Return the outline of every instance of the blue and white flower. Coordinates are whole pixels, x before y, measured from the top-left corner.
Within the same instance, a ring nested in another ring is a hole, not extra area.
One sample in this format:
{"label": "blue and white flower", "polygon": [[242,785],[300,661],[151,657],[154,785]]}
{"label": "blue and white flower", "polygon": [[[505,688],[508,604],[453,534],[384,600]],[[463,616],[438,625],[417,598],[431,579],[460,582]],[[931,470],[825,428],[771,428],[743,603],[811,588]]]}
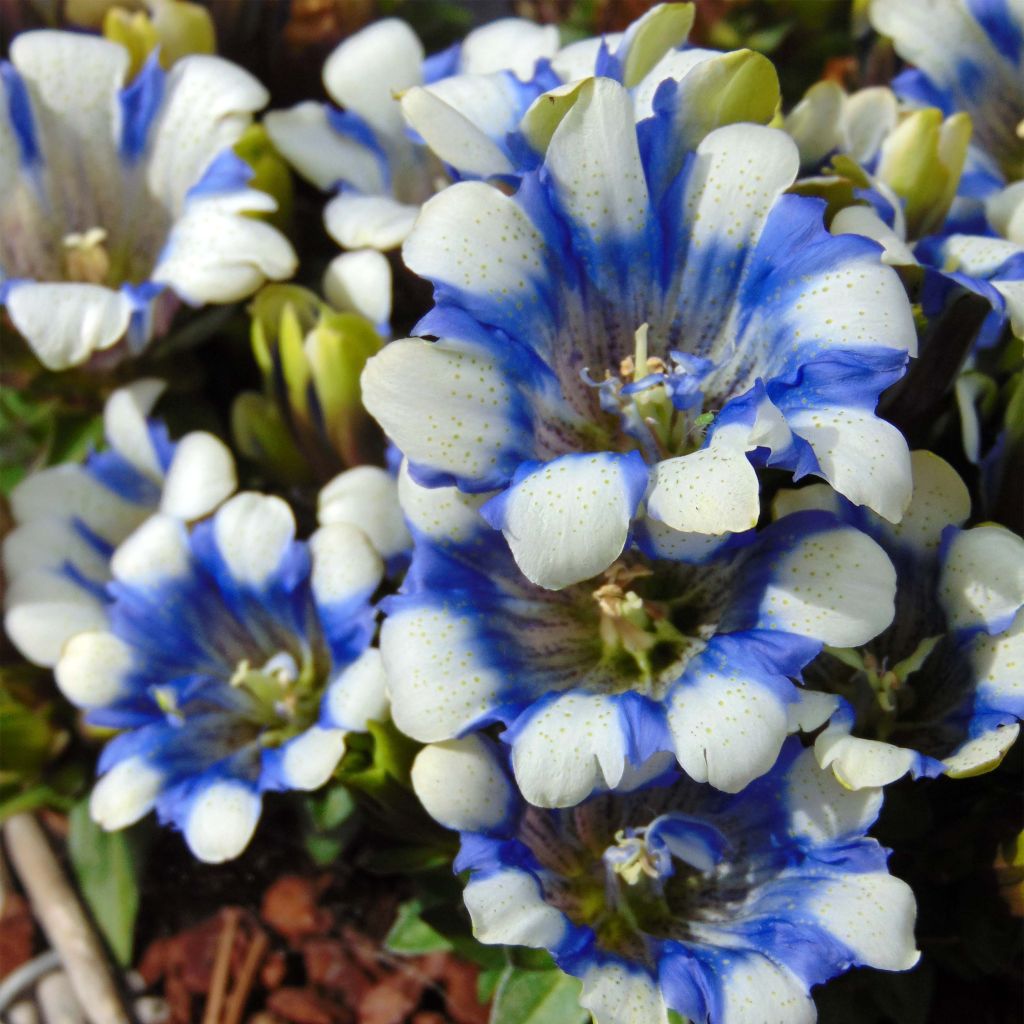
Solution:
{"label": "blue and white flower", "polygon": [[795,144],[782,131],[746,124],[715,129],[689,155],[679,150],[670,106],[636,127],[631,97],[610,78],[581,84],[551,136],[542,167],[527,174],[514,197],[481,182],[458,182],[427,203],[402,252],[408,266],[434,283],[436,308],[416,326],[422,337],[393,342],[369,362],[363,376],[364,401],[425,483],[456,484],[467,492],[500,491],[483,512],[505,534],[521,569],[536,583],[557,589],[605,570],[625,549],[637,517],[671,547],[693,537],[724,537],[752,528],[760,513],[758,465],[821,475],[843,494],[897,521],[909,500],[909,454],[901,433],[873,413],[879,391],[901,376],[917,342],[909,303],[897,274],[881,263],[877,244],[854,236],[831,237],[823,227],[820,201],[782,194],[794,181],[800,163]]}
{"label": "blue and white flower", "polygon": [[939,108],[948,115],[961,110],[971,115],[980,168],[987,165],[990,187],[998,188],[1000,177],[1011,182],[1024,177],[1024,5],[1020,0],[872,0],[868,12],[876,30],[892,39],[898,55],[916,67],[899,75],[892,84],[896,92],[912,103]]}
{"label": "blue and white flower", "polygon": [[685,778],[632,792],[599,795],[568,811],[541,810],[524,804],[484,741],[473,737],[424,748],[413,766],[413,782],[421,801],[440,822],[462,833],[456,870],[471,872],[463,895],[479,941],[548,949],[561,969],[582,979],[581,1002],[599,1024],[667,1024],[670,1009],[696,1024],[812,1024],[817,1014],[808,990],[858,964],[896,972],[913,968],[919,957],[914,941],[915,900],[909,886],[886,871],[887,851],[865,834],[882,806],[880,790],[848,792],[816,764],[813,754],[791,739],[770,773],[733,797]]}
{"label": "blue and white flower", "polygon": [[[512,18],[497,21],[471,32],[459,46],[427,59],[420,41],[407,23],[395,18],[377,22],[340,43],[322,68],[325,90],[338,107],[307,101],[285,111],[271,111],[263,121],[274,144],[304,178],[323,190],[338,192],[323,211],[327,231],[344,249],[387,251],[399,246],[411,228],[421,204],[449,179],[445,169],[420,141],[409,136],[398,99],[404,91],[457,74],[470,75],[478,121],[491,136],[500,136],[510,115],[495,123],[494,102],[508,101],[520,114],[536,89],[522,101],[514,101],[515,94],[532,75],[537,61],[554,53],[558,45],[558,29]],[[390,279],[385,258],[365,252],[344,253],[330,267],[324,288],[335,306],[347,295],[353,308],[379,322],[390,317]]]}
{"label": "blue and white flower", "polygon": [[19,35],[10,46],[11,60],[0,65],[0,298],[15,326],[47,368],[61,369],[80,364],[124,341],[117,354],[135,354],[166,330],[179,300],[191,305],[232,302],[250,294],[266,280],[290,277],[297,264],[287,240],[270,225],[247,214],[275,209],[273,198],[246,186],[252,172],[230,149],[269,96],[249,73],[223,59],[202,54],[182,59],[166,74],[153,59],[130,85],[124,85],[130,56],[123,47],[97,37],[44,30]]}
{"label": "blue and white flower", "polygon": [[295,541],[295,522],[289,506],[277,498],[242,492],[225,503],[212,518],[189,531],[181,521],[165,515],[151,516],[113,554],[107,628],[77,633],[66,643],[55,671],[60,688],[95,724],[125,730],[104,749],[90,806],[93,817],[108,830],[127,826],[155,808],[160,819],[182,830],[192,852],[203,861],[221,861],[236,856],[247,845],[259,818],[264,791],[316,789],[329,778],[345,750],[345,734],[387,714],[379,652],[369,647],[376,625],[371,598],[383,575],[382,560],[362,531],[343,522],[320,528],[306,543]]}
{"label": "blue and white flower", "polygon": [[858,650],[828,650],[804,672],[807,689],[840,695],[842,704],[814,745],[818,758],[844,785],[854,788],[885,785],[909,772],[915,777],[945,774],[956,777],[978,774],[996,767],[1017,737],[1024,705],[1024,540],[996,523],[961,529],[970,512],[970,496],[956,472],[934,453],[913,452],[915,495],[904,519],[895,527],[849,504],[820,485],[779,494],[778,510],[824,508],[873,535],[887,551],[897,569],[896,614],[891,626]]}
{"label": "blue and white flower", "polygon": [[801,513],[690,564],[634,555],[622,558],[599,577],[555,592],[530,583],[518,570],[501,535],[487,528],[476,511],[479,501],[452,488],[420,488],[405,473],[398,484],[415,541],[412,563],[399,596],[387,599],[381,643],[396,726],[424,743],[450,739],[497,722],[505,726],[517,782],[527,800],[537,806],[571,806],[598,788],[614,788],[633,773],[678,762],[690,777],[734,793],[771,767],[788,732],[820,726],[836,707],[835,697],[808,698],[791,680],[821,649],[875,636],[892,621],[895,578],[891,563],[874,540],[822,513]]}
{"label": "blue and white flower", "polygon": [[47,667],[55,665],[65,642],[75,633],[107,626],[110,599],[105,589],[110,579],[110,559],[115,548],[146,519],[157,512],[190,522],[207,516],[236,489],[236,471],[230,450],[213,434],[197,431],[171,442],[163,423],[147,418],[165,385],[159,380],[140,380],[115,392],[105,405],[104,421],[107,449],[91,454],[83,464],[64,463],[29,475],[9,495],[15,528],[3,539],[3,567],[7,584],[4,626],[13,643],[28,660]]}

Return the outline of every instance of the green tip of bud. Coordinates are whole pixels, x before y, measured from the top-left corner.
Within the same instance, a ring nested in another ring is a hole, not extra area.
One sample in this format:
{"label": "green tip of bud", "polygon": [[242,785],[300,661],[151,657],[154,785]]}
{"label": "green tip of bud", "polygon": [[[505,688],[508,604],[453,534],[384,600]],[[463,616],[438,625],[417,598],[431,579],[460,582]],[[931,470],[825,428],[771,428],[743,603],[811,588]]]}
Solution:
{"label": "green tip of bud", "polygon": [[103,36],[125,47],[130,55],[129,77],[134,77],[143,66],[150,53],[159,47],[159,61],[165,69],[181,58],[191,54],[211,54],[216,52],[216,39],[214,25],[209,11],[202,5],[184,0],[147,0],[148,12],[121,6],[110,7],[103,16]]}
{"label": "green tip of bud", "polygon": [[270,195],[278,203],[275,210],[250,214],[266,220],[282,231],[286,229],[291,220],[294,190],[292,176],[287,164],[274,147],[263,126],[258,123],[248,127],[235,145],[234,151],[254,172],[249,186]]}

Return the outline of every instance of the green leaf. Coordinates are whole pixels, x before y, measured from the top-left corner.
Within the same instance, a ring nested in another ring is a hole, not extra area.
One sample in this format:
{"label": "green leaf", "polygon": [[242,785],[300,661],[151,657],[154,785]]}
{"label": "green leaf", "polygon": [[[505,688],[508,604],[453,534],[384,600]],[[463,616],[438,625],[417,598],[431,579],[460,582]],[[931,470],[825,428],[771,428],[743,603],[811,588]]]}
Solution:
{"label": "green leaf", "polygon": [[69,817],[68,851],[82,895],[118,963],[126,967],[131,965],[135,924],[139,903],[139,882],[145,849],[144,832],[138,827],[118,832],[104,832],[89,816],[88,799],[83,799],[72,808]]}
{"label": "green leaf", "polygon": [[482,970],[478,975],[477,984],[477,1000],[482,1005],[488,1004],[494,996],[496,989],[507,969],[506,965]]}
{"label": "green leaf", "polygon": [[590,1020],[590,1014],[579,1005],[581,986],[579,980],[556,970],[537,971],[519,970],[510,966],[499,981],[495,994],[489,1024],[582,1024]]}
{"label": "green leaf", "polygon": [[413,899],[405,902],[399,908],[397,918],[385,938],[383,943],[385,948],[392,952],[408,955],[419,955],[439,951],[451,951],[453,946],[443,935],[428,924],[421,916],[423,907],[420,900]]}

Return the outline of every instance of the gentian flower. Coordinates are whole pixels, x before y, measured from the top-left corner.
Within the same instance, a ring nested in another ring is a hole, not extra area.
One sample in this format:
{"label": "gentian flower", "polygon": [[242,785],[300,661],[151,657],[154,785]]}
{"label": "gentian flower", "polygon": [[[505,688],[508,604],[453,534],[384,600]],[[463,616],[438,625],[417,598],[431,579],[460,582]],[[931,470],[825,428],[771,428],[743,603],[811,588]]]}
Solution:
{"label": "gentian flower", "polygon": [[868,13],[877,31],[891,38],[898,54],[915,67],[899,75],[892,84],[897,93],[916,105],[937,107],[947,114],[962,110],[970,115],[974,130],[974,142],[991,168],[991,182],[998,183],[1000,174],[1010,182],[1024,177],[1024,136],[1020,125],[1024,124],[1024,9],[1018,0],[872,0]]}
{"label": "gentian flower", "polygon": [[878,392],[901,376],[916,340],[909,302],[896,273],[881,263],[877,244],[855,236],[829,237],[818,200],[782,194],[796,178],[799,158],[793,141],[781,131],[747,124],[717,128],[689,154],[674,131],[671,104],[636,127],[632,100],[620,84],[601,77],[579,85],[553,132],[540,170],[527,173],[514,197],[478,181],[455,184],[428,202],[402,251],[406,264],[435,285],[435,307],[416,327],[422,337],[393,342],[369,362],[362,379],[365,403],[426,484],[456,484],[467,492],[500,491],[483,513],[506,536],[522,572],[541,586],[557,588],[592,577],[610,566],[626,547],[634,519],[641,518],[666,551],[694,538],[725,537],[754,527],[760,511],[757,465],[821,475],[846,496],[898,521],[909,499],[909,454],[900,432],[873,414]]}
{"label": "gentian flower", "polygon": [[835,707],[835,699],[823,696],[808,703],[792,680],[826,643],[846,647],[850,637],[872,638],[892,621],[895,580],[891,564],[874,540],[822,513],[797,514],[691,564],[630,554],[593,580],[553,591],[531,584],[518,570],[501,535],[482,523],[474,500],[452,488],[421,488],[405,474],[398,485],[415,542],[412,563],[399,596],[387,599],[381,642],[396,726],[424,743],[449,739],[498,721],[506,726],[517,783],[528,801],[539,806],[571,806],[599,787],[612,788],[650,762],[663,766],[677,760],[690,777],[734,793],[771,767],[788,732],[821,725]]}
{"label": "gentian flower", "polygon": [[214,510],[237,487],[233,457],[223,442],[207,432],[196,431],[172,442],[161,422],[147,418],[165,385],[159,380],[140,380],[113,393],[103,410],[107,449],[91,454],[83,464],[64,463],[29,475],[14,488],[9,498],[15,527],[3,540],[3,567],[7,584],[4,625],[9,637],[28,660],[49,667],[55,664],[67,639],[78,631],[106,627],[110,600],[105,588],[110,579],[110,559],[115,548],[147,518],[158,512],[187,521],[199,520]]}
{"label": "gentian flower", "polygon": [[471,873],[463,895],[479,941],[548,949],[561,969],[582,979],[581,1003],[600,1024],[667,1024],[669,1009],[695,1024],[811,1024],[817,1017],[809,989],[859,964],[896,972],[912,968],[920,957],[914,946],[915,899],[909,887],[886,870],[887,851],[866,835],[883,802],[879,790],[848,792],[817,766],[812,752],[790,739],[771,772],[734,797],[684,778],[627,793],[601,794],[568,811],[541,810],[524,804],[484,741],[471,737],[423,749],[413,767],[413,784],[424,805],[440,822],[462,833],[455,869]]}
{"label": "gentian flower", "polygon": [[[493,93],[515,92],[532,75],[537,59],[553,54],[558,44],[558,29],[512,18],[496,21],[469,34],[464,42],[438,56],[426,59],[422,45],[408,24],[396,18],[379,21],[343,41],[328,58],[323,69],[323,82],[330,98],[343,109],[307,100],[286,111],[271,111],[263,121],[275,146],[304,178],[323,190],[338,191],[324,210],[325,228],[344,249],[389,251],[402,243],[417,216],[420,204],[448,179],[444,168],[422,143],[409,137],[397,97],[405,90],[461,72],[472,75],[486,99]],[[328,297],[336,306],[343,295],[350,297],[353,308],[377,321],[389,319],[391,282],[386,260],[366,252],[351,252],[336,259],[324,280]],[[501,126],[491,125],[488,129],[496,134]],[[485,124],[489,108],[480,114]]]}
{"label": "gentian flower", "polygon": [[909,772],[915,777],[945,774],[956,777],[978,774],[996,767],[1017,737],[1024,712],[1024,540],[996,523],[961,529],[970,512],[970,496],[956,472],[936,454],[913,452],[914,496],[905,518],[896,527],[848,503],[820,485],[779,494],[778,510],[825,508],[876,537],[897,569],[896,615],[890,627],[856,650],[829,650],[804,671],[806,688],[840,695],[843,703],[814,745],[817,757],[847,787],[883,786]]}
{"label": "gentian flower", "polygon": [[375,610],[370,600],[382,576],[382,561],[362,531],[341,523],[320,528],[307,543],[295,541],[295,521],[288,506],[277,498],[242,492],[190,531],[180,520],[159,514],[150,518],[113,554],[108,628],[77,633],[66,643],[55,671],[60,689],[98,725],[125,730],[104,749],[90,805],[93,817],[108,830],[125,827],[155,807],[159,818],[182,830],[192,852],[203,861],[222,861],[241,853],[256,828],[264,791],[316,789],[327,780],[344,752],[346,733],[386,714],[379,652],[368,647],[375,630]]}
{"label": "gentian flower", "polygon": [[78,365],[124,341],[117,354],[136,354],[167,328],[179,299],[191,305],[233,302],[250,294],[266,279],[288,277],[297,263],[290,245],[278,231],[248,213],[273,210],[275,200],[246,186],[252,172],[230,149],[268,98],[265,89],[247,72],[223,59],[202,54],[182,59],[166,74],[154,58],[129,86],[124,85],[130,56],[123,47],[97,37],[45,30],[18,35],[0,71],[0,297],[12,321],[45,366],[56,370]]}

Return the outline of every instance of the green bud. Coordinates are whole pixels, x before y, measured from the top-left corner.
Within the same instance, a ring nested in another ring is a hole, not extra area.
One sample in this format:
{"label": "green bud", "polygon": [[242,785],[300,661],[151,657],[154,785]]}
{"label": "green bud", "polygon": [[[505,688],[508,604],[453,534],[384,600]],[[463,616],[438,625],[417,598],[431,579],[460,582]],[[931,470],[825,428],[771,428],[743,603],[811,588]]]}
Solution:
{"label": "green bud", "polygon": [[294,191],[292,177],[287,164],[273,146],[262,124],[254,124],[249,126],[235,145],[234,152],[252,168],[254,174],[249,186],[273,197],[277,203],[276,210],[250,214],[266,220],[282,231],[286,230],[291,220]]}
{"label": "green bud", "polygon": [[199,53],[208,54],[216,52],[216,38],[212,18],[204,6],[184,0],[147,0],[148,12],[120,5],[109,7],[103,18],[103,33],[105,37],[124,46],[131,56],[129,77],[134,77],[142,67],[151,52],[158,47],[161,66],[167,68],[184,56]]}
{"label": "green bud", "polygon": [[253,352],[262,373],[267,397],[275,402],[298,450],[317,478],[329,478],[344,468],[373,459],[380,448],[379,434],[361,403],[360,375],[368,359],[380,349],[382,342],[371,322],[355,313],[338,313],[309,290],[297,286],[273,284],[259,291],[251,306]]}
{"label": "green bud", "polygon": [[313,483],[313,476],[309,466],[296,445],[289,427],[274,401],[257,392],[243,392],[235,399],[231,411],[231,429],[236,448],[244,458],[260,466],[275,480],[287,485],[299,485]]}
{"label": "green bud", "polygon": [[877,176],[904,200],[908,239],[920,238],[936,230],[946,218],[962,173],[972,129],[969,115],[958,113],[944,120],[941,111],[935,108],[927,108],[910,113],[890,134],[881,147]]}

